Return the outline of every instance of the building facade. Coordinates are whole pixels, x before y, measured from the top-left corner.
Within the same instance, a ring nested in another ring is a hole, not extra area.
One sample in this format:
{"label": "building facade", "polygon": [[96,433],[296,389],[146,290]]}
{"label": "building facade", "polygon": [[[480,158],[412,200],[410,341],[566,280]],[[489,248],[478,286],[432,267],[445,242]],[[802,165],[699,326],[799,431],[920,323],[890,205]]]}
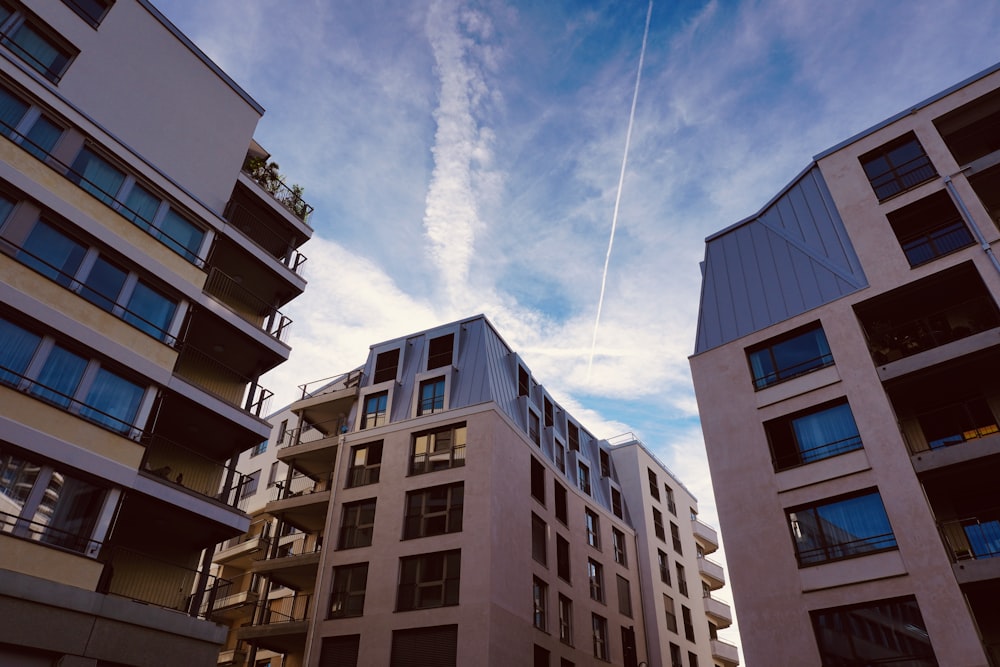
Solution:
{"label": "building facade", "polygon": [[220,583],[207,571],[204,550],[247,531],[249,519],[242,510],[247,480],[234,468],[238,454],[268,437],[267,392],[257,379],[288,357],[288,320],[278,309],[305,289],[299,247],[310,237],[309,206],[266,165],[267,154],[252,138],[263,109],[145,0],[0,1],[0,613],[0,664],[77,666],[214,664],[226,629],[209,620]]}
{"label": "building facade", "polygon": [[841,665],[868,664],[947,665],[1000,665],[1000,619],[995,602],[1000,578],[1000,498],[992,482],[1000,466],[1000,394],[994,372],[1000,359],[1000,266],[993,250],[1000,237],[1000,67],[991,68],[824,152],[757,214],[708,238],[697,343],[691,362],[721,523],[725,535],[746,660],[752,664]]}
{"label": "building facade", "polygon": [[[247,569],[261,578],[251,622],[234,623],[233,650],[245,652],[244,665],[285,665],[553,665],[736,665],[735,647],[712,637],[732,619],[727,605],[704,595],[725,581],[719,566],[699,556],[718,547],[714,531],[693,518],[697,502],[643,446],[630,436],[611,442],[596,439],[552,398],[484,317],[478,316],[372,346],[364,366],[335,378],[304,386],[286,428],[277,428],[276,458],[290,467],[263,510],[275,520],[270,540],[257,540]],[[218,552],[216,563],[234,563],[229,551]],[[305,490],[296,486],[296,472],[310,482]]]}

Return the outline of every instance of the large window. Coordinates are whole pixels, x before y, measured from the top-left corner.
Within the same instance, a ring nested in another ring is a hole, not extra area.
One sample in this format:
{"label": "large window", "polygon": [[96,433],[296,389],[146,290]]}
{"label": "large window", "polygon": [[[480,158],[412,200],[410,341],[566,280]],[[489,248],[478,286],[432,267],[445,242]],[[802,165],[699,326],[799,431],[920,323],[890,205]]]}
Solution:
{"label": "large window", "polygon": [[911,267],[915,267],[959,249],[973,245],[974,241],[960,214],[946,192],[940,191],[887,214],[887,218]]}
{"label": "large window", "polygon": [[666,553],[658,549],[657,552],[657,562],[661,581],[667,585],[671,585],[671,579],[669,565],[669,559]]}
{"label": "large window", "polygon": [[879,494],[874,489],[861,494],[827,501],[821,504],[790,509],[787,515],[800,567],[896,548],[896,542]]}
{"label": "large window", "polygon": [[920,184],[936,176],[936,172],[920,143],[912,132],[901,137],[859,157],[861,164],[879,201],[883,201]]}
{"label": "large window", "polygon": [[667,628],[672,632],[677,633],[678,628],[675,605],[673,598],[665,593],[663,599],[665,611],[665,617]]}
{"label": "large window", "polygon": [[461,560],[460,550],[454,550],[407,557],[400,559],[400,574],[397,595],[397,610],[401,611],[455,605],[459,604],[459,591]]}
{"label": "large window", "polygon": [[598,514],[586,507],[585,512],[585,525],[588,545],[599,549],[601,544],[600,537],[600,526]]}
{"label": "large window", "polygon": [[611,491],[611,500],[612,510],[616,517],[623,519],[623,509],[621,492],[612,486]]}
{"label": "large window", "polygon": [[682,555],[682,545],[679,533],[679,527],[674,523],[670,521],[672,543],[672,547],[677,554]]}
{"label": "large window", "polygon": [[820,610],[811,612],[814,630],[823,665],[905,665],[909,667],[934,667],[938,665],[921,613],[914,596],[871,602],[860,605]]}
{"label": "large window", "polygon": [[368,429],[377,427],[387,423],[387,413],[388,391],[384,391],[366,396],[364,402],[364,410],[361,421],[361,429]]}
{"label": "large window", "polygon": [[415,434],[413,441],[413,450],[411,455],[409,471],[411,475],[420,474],[457,467],[465,466],[467,428],[463,423]]}
{"label": "large window", "polygon": [[95,360],[90,360],[58,344],[49,336],[40,336],[0,317],[0,381],[10,385],[116,432],[126,434],[131,432],[147,389],[108,369]]}
{"label": "large window", "polygon": [[591,491],[590,471],[587,465],[581,462],[578,462],[578,485],[581,491],[589,495]]}
{"label": "large window", "polygon": [[679,592],[686,597],[689,595],[685,569],[682,563],[676,562],[675,567],[677,582],[677,587]]}
{"label": "large window", "polygon": [[335,567],[329,614],[329,618],[337,618],[362,616],[366,592],[368,572],[368,563],[355,564]]}
{"label": "large window", "polygon": [[338,549],[346,549],[370,546],[372,544],[376,502],[375,498],[344,504],[338,545]]}
{"label": "large window", "polygon": [[592,559],[588,559],[588,574],[590,597],[595,600],[601,602],[605,601],[604,591],[603,566]]}
{"label": "large window", "polygon": [[399,348],[377,354],[374,372],[372,382],[376,384],[396,379],[400,354]]}
{"label": "large window", "polygon": [[765,423],[765,428],[770,443],[774,468],[778,471],[827,458],[862,448],[862,442],[850,408],[845,399],[820,405]]}
{"label": "large window", "polygon": [[439,377],[433,379],[422,381],[419,386],[419,400],[417,412],[418,416],[421,415],[431,414],[444,410],[445,405],[444,401],[445,393],[445,381],[444,377]]}
{"label": "large window", "polygon": [[610,659],[610,653],[608,645],[608,624],[605,618],[596,614],[592,614],[593,651],[593,655],[597,658],[606,661]]}
{"label": "large window", "polygon": [[572,618],[572,601],[568,598],[560,594],[558,600],[559,632],[559,638],[561,642],[571,646],[573,645]]}
{"label": "large window", "polygon": [[30,105],[10,91],[0,87],[0,133],[13,141],[39,159],[45,159],[52,149],[63,132],[62,128],[37,110],[29,111]]}
{"label": "large window", "polygon": [[652,517],[654,528],[654,533],[658,539],[665,542],[666,538],[665,530],[662,513],[656,508],[652,508]]}
{"label": "large window", "polygon": [[648,485],[650,494],[655,500],[660,500],[659,485],[656,473],[651,469],[647,468]]}
{"label": "large window", "polygon": [[822,328],[817,322],[748,349],[747,354],[754,382],[755,389],[759,390],[775,384],[833,364],[834,362]]}
{"label": "large window", "polygon": [[543,631],[547,631],[548,613],[547,599],[548,597],[548,585],[542,580],[537,577],[533,577],[533,586],[532,590],[533,596],[533,623],[534,627]]}
{"label": "large window", "polygon": [[612,527],[612,544],[615,562],[623,566],[627,566],[627,558],[626,537],[624,533],[616,528]]}
{"label": "large window", "polygon": [[358,445],[351,448],[351,463],[348,471],[347,488],[379,483],[383,442],[380,441]]}
{"label": "large window", "polygon": [[457,532],[462,531],[464,496],[464,483],[460,482],[453,484],[436,486],[407,493],[405,522],[404,527],[404,539],[411,539]]}
{"label": "large window", "polygon": [[686,639],[693,642],[695,641],[695,637],[691,611],[688,607],[682,605],[682,617],[684,628],[684,632]]}
{"label": "large window", "polygon": [[29,66],[53,83],[58,83],[75,53],[45,25],[33,16],[29,16],[24,10],[17,6],[3,2],[0,5],[0,41],[13,53]]}
{"label": "large window", "polygon": [[454,344],[454,333],[430,339],[428,347],[427,370],[437,369],[435,368],[450,366],[452,363]]}

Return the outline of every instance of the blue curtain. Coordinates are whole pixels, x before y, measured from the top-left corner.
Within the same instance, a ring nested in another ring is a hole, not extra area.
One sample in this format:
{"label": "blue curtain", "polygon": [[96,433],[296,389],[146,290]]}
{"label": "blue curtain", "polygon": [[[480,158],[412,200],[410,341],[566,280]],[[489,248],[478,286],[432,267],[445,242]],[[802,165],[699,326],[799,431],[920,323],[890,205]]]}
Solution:
{"label": "blue curtain", "polygon": [[810,462],[862,447],[856,424],[848,404],[844,403],[819,412],[794,419],[792,425],[803,462]]}
{"label": "blue curtain", "polygon": [[125,207],[118,212],[144,230],[148,230],[162,201],[140,185],[134,185],[131,189],[125,202]]}
{"label": "blue curtain", "polygon": [[50,401],[63,407],[68,407],[85,370],[87,365],[87,360],[59,346],[54,346],[50,352],[40,373],[30,390],[32,394]]}
{"label": "blue curtain", "polygon": [[64,286],[69,286],[85,254],[86,250],[84,246],[72,240],[42,221],[38,221],[23,243],[23,252],[18,252],[18,259],[23,263]]}
{"label": "blue curtain", "polygon": [[0,341],[4,341],[0,348],[0,382],[14,385],[18,384],[24,372],[31,360],[41,339],[38,335],[28,332],[4,319],[0,319]]}
{"label": "blue curtain", "polygon": [[139,329],[160,340],[164,340],[167,336],[167,330],[173,318],[176,307],[176,303],[140,281],[136,286],[131,296],[123,319]]}
{"label": "blue curtain", "polygon": [[26,140],[21,144],[27,151],[39,159],[45,159],[49,154],[62,133],[62,129],[44,117],[39,117],[26,134]]}
{"label": "blue curtain", "polygon": [[110,205],[113,201],[125,179],[125,174],[111,165],[85,147],[80,153],[72,166],[73,173],[69,175],[82,188],[93,195],[106,204]]}
{"label": "blue curtain", "polygon": [[87,392],[81,414],[91,420],[123,433],[128,432],[133,424],[144,392],[142,387],[119,376],[101,367],[97,373],[94,381]]}

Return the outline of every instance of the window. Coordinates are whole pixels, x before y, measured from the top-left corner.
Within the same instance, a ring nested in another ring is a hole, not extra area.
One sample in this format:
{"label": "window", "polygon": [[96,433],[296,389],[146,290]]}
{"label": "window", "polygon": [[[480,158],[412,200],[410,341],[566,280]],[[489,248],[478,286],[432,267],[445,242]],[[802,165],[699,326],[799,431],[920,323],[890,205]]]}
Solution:
{"label": "window", "polygon": [[410,462],[410,474],[415,475],[464,466],[467,431],[465,423],[461,423],[415,434],[413,442],[413,450]]}
{"label": "window", "polygon": [[267,450],[268,442],[267,440],[263,440],[263,441],[259,443],[250,450],[250,457],[252,458],[257,456],[263,453]]}
{"label": "window", "polygon": [[817,322],[795,330],[789,333],[748,349],[748,358],[753,376],[755,389],[759,390],[789,379],[832,365],[834,361],[822,328]]}
{"label": "window", "polygon": [[338,545],[338,549],[349,549],[369,546],[372,544],[376,499],[375,498],[344,504]]}
{"label": "window", "polygon": [[113,0],[62,0],[64,4],[93,27],[97,27],[112,4]]}
{"label": "window", "polygon": [[686,597],[688,596],[688,589],[684,566],[679,562],[675,564],[676,575],[678,583],[678,589],[680,593]]}
{"label": "window", "polygon": [[678,628],[675,610],[674,601],[671,596],[664,594],[663,597],[665,612],[666,623],[668,630],[669,630],[677,634]]}
{"label": "window", "polygon": [[49,336],[40,336],[0,317],[0,338],[4,343],[0,348],[0,381],[10,385],[115,432],[125,435],[131,431],[139,415],[139,409],[146,393],[145,388],[111,371],[95,360],[89,360],[59,345]]}
{"label": "window", "polygon": [[531,495],[543,505],[545,505],[545,476],[544,465],[534,457],[531,457],[530,479]]}
{"label": "window", "polygon": [[921,613],[914,596],[883,600],[853,606],[811,611],[812,621],[819,651],[824,664],[905,664],[914,667],[934,667],[938,665]]}
{"label": "window", "polygon": [[578,485],[581,490],[588,495],[591,493],[590,474],[589,468],[584,464],[578,461]]}
{"label": "window", "polygon": [[565,487],[561,485],[558,481],[553,480],[555,512],[556,518],[565,525],[568,525],[567,495],[567,491]]}
{"label": "window", "polygon": [[817,406],[763,424],[770,444],[774,469],[778,471],[824,459],[862,448],[862,442],[850,408],[845,398]]}
{"label": "window", "polygon": [[647,468],[648,483],[650,495],[656,500],[660,500],[659,485],[656,473],[652,469]]}
{"label": "window", "polygon": [[554,441],[554,456],[556,467],[561,473],[565,473],[565,447],[558,441]]}
{"label": "window", "polygon": [[570,451],[579,451],[580,446],[579,428],[571,422],[567,422],[567,438]]}
{"label": "window", "polygon": [[550,667],[550,652],[542,647],[536,644],[533,650],[533,667]]}
{"label": "window", "polygon": [[981,397],[963,397],[956,392],[949,396],[957,402],[937,407],[933,410],[917,415],[917,420],[928,446],[933,449],[954,445],[996,433],[1000,430],[987,400]]}
{"label": "window", "polygon": [[600,550],[600,531],[599,518],[597,514],[588,508],[585,511],[585,522],[587,537],[587,541],[589,545]]}
{"label": "window", "polygon": [[364,409],[362,416],[361,429],[374,428],[383,425],[387,422],[387,408],[388,392],[385,391],[370,395],[365,398]]}
{"label": "window", "polygon": [[533,623],[534,627],[543,631],[547,631],[547,605],[548,587],[546,583],[537,577],[533,577],[533,587],[532,591],[533,601]]}
{"label": "window", "polygon": [[454,333],[430,339],[428,348],[427,371],[438,368],[452,365],[454,339]]}
{"label": "window", "polygon": [[665,484],[664,487],[666,498],[667,507],[669,512],[675,516],[677,515],[676,505],[675,500],[674,493],[671,487]]}
{"label": "window", "polygon": [[95,557],[104,535],[98,528],[99,519],[104,511],[106,490],[53,467],[27,459],[0,443],[0,498],[4,501],[0,512],[0,532],[85,554]]}
{"label": "window", "polygon": [[461,559],[460,550],[454,550],[401,558],[400,563],[400,581],[397,594],[397,611],[402,611],[455,605],[459,604],[459,590]]}
{"label": "window", "polygon": [[271,464],[269,472],[268,480],[267,484],[268,488],[275,486],[279,469],[279,463],[280,462],[276,461]]}
{"label": "window", "polygon": [[569,542],[559,534],[556,535],[557,557],[557,573],[559,577],[568,582],[571,582],[570,547]]}
{"label": "window", "polygon": [[437,486],[406,493],[406,511],[403,540],[458,532],[462,531],[464,499],[464,482]]}
{"label": "window", "polygon": [[671,584],[669,565],[669,557],[661,550],[657,550],[657,559],[660,576],[662,582],[668,585]]}
{"label": "window", "polygon": [[671,662],[670,667],[683,667],[682,656],[681,650],[679,646],[670,642],[670,656]]}
{"label": "window", "polygon": [[698,667],[698,656],[694,653],[689,651],[688,654],[689,667]]}
{"label": "window", "polygon": [[604,602],[603,566],[592,559],[588,559],[588,573],[590,596],[593,599],[600,602]]}
{"label": "window", "polygon": [[662,513],[656,508],[652,508],[652,513],[654,528],[654,532],[657,538],[665,542],[665,531]]}
{"label": "window", "polygon": [[619,518],[623,518],[622,496],[620,491],[612,487],[611,490],[611,501],[613,513]]}
{"label": "window", "polygon": [[351,448],[350,459],[350,466],[347,476],[347,488],[355,487],[378,483],[380,478],[380,470],[382,458],[383,441],[380,441],[358,445]]}
{"label": "window", "polygon": [[631,595],[629,581],[620,575],[616,575],[619,611],[624,615],[630,617],[632,616]]}
{"label": "window", "polygon": [[973,245],[974,241],[959,212],[946,192],[940,191],[887,214],[887,218],[911,267],[915,267],[965,247]]}
{"label": "window", "polygon": [[65,71],[74,53],[50,32],[49,28],[33,17],[28,15],[21,9],[14,11],[5,4],[0,4],[0,41],[13,53],[33,69],[53,83],[57,83]]}
{"label": "window", "polygon": [[277,431],[277,444],[282,444],[285,440],[288,424],[288,420],[284,418],[281,422]]}
{"label": "window", "polygon": [[245,498],[254,495],[257,491],[262,470],[258,470],[248,475],[247,474],[241,493],[241,498]]}
{"label": "window", "polygon": [[553,426],[554,422],[554,415],[553,404],[546,396],[543,400],[544,425],[547,427]]}
{"label": "window", "polygon": [[355,564],[335,567],[329,613],[329,618],[360,617],[363,613],[368,573],[368,563]]}
{"label": "window", "polygon": [[694,642],[695,640],[694,630],[691,613],[690,609],[682,604],[682,616],[685,636],[687,640]]}
{"label": "window", "polygon": [[593,648],[593,653],[596,658],[603,660],[609,660],[608,633],[608,627],[606,619],[596,614],[592,614]]}
{"label": "window", "polygon": [[679,528],[674,522],[670,522],[672,542],[673,549],[677,554],[682,555],[682,545],[679,533]]}
{"label": "window", "polygon": [[786,511],[800,567],[896,548],[896,542],[879,494],[875,489],[860,494],[828,501],[812,506],[796,508]]}
{"label": "window", "polygon": [[534,444],[541,447],[540,432],[540,423],[538,415],[529,409],[528,416],[529,427],[528,430],[529,437]]}
{"label": "window", "polygon": [[[415,628],[403,630],[393,630],[389,667],[453,667],[457,665],[458,625],[451,625]],[[322,664],[333,664],[339,667],[341,662]]]}
{"label": "window", "polygon": [[518,396],[529,396],[530,392],[529,375],[526,369],[522,366],[518,366]]}
{"label": "window", "polygon": [[[360,633],[351,635],[329,636],[322,638],[318,665],[336,665],[346,667],[357,667],[360,644]],[[256,662],[255,667],[277,667],[276,661],[268,660]]]}
{"label": "window", "polygon": [[400,354],[400,349],[396,349],[377,354],[375,368],[372,381],[373,384],[379,384],[383,382],[392,381],[396,379]]}
{"label": "window", "polygon": [[431,414],[444,410],[445,380],[444,376],[420,382],[419,393],[420,397],[417,412],[418,416],[427,414]]}
{"label": "window", "polygon": [[547,524],[539,517],[532,512],[531,519],[532,557],[538,562],[547,566]]}
{"label": "window", "polygon": [[598,451],[599,453],[601,472],[602,477],[610,477],[611,473],[611,467],[610,458],[608,452],[602,449]]}
{"label": "window", "polygon": [[568,598],[560,594],[558,598],[559,634],[560,641],[571,646],[573,645],[572,618],[572,601]]}
{"label": "window", "polygon": [[623,566],[627,566],[627,556],[625,538],[625,534],[616,528],[612,527],[612,543],[615,562]]}
{"label": "window", "polygon": [[880,202],[916,186],[936,176],[936,172],[925,152],[915,135],[911,132],[864,155],[859,158],[866,175],[876,195]]}

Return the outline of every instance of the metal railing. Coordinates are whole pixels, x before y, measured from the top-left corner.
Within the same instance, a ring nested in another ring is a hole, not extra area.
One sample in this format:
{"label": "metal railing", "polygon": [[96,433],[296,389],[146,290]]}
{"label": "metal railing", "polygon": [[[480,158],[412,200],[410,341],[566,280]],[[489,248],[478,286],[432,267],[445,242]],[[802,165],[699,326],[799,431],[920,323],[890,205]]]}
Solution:
{"label": "metal railing", "polygon": [[0,510],[0,532],[8,535],[42,543],[48,546],[66,550],[80,554],[94,555],[101,544],[91,540],[91,527],[87,526],[77,531],[68,531],[42,522],[26,519]]}
{"label": "metal railing", "polygon": [[255,615],[254,625],[268,625],[309,620],[311,595],[300,596],[296,595],[278,598],[262,599],[259,604],[259,613]]}
{"label": "metal railing", "polygon": [[466,445],[459,445],[446,449],[418,454],[413,454],[410,458],[409,474],[414,475],[464,466],[466,454]]}
{"label": "metal railing", "polygon": [[[325,378],[309,382],[298,386],[301,391],[300,400],[359,386],[363,377],[363,372],[361,368],[357,368],[350,371]],[[313,387],[319,384],[321,386],[312,390],[308,388]]]}
{"label": "metal railing", "polygon": [[258,297],[227,274],[214,266],[210,271],[204,288],[207,293],[216,297],[243,319],[249,322],[277,340],[282,341],[292,320],[283,314],[276,308]]}
{"label": "metal railing", "polygon": [[286,486],[282,480],[275,483],[274,501],[283,500],[289,498],[298,497],[330,491],[332,482],[332,473],[318,482],[314,482],[312,487],[295,491],[291,491],[291,485]]}
{"label": "metal railing", "polygon": [[[797,555],[800,565],[806,565],[838,560],[864,554],[895,548],[897,543],[892,532],[884,534],[871,536],[829,544],[825,544],[814,548],[798,550]],[[719,565],[706,558],[704,560],[721,569]]]}
{"label": "metal railing", "polygon": [[322,537],[306,533],[302,533],[291,539],[284,538],[279,540],[278,545],[273,556],[267,551],[261,553],[255,560],[271,560],[306,555],[322,552]]}
{"label": "metal railing", "polygon": [[778,470],[783,470],[851,451],[863,448],[860,435],[853,435],[846,438],[825,443],[804,449],[800,449],[788,454],[780,456],[776,455],[773,458],[773,463]]}
{"label": "metal railing", "polygon": [[256,379],[245,377],[237,371],[220,362],[210,355],[187,343],[177,346],[180,352],[177,361],[175,371],[182,377],[226,402],[258,417],[267,413],[272,392],[259,385]]}
{"label": "metal railing", "polygon": [[[270,520],[256,521],[251,524],[247,532],[232,538],[220,544],[218,551],[226,550],[255,539],[262,539],[266,541],[270,535],[272,525]],[[260,526],[259,530],[254,528]]]}
{"label": "metal railing", "polygon": [[139,441],[146,446],[141,465],[141,469],[153,475],[210,499],[218,501],[237,509],[245,509],[247,499],[243,497],[241,491],[249,481],[250,477],[241,473],[235,468],[213,460],[196,451],[156,434],[143,434]]}
{"label": "metal railing", "polygon": [[[293,272],[298,275],[302,275],[301,269],[307,258],[291,244],[287,242],[285,237],[273,229],[243,205],[236,203],[232,203],[227,212],[227,219],[231,225]],[[279,254],[270,249],[281,246],[284,248]]]}
{"label": "metal railing", "polygon": [[[243,171],[274,199],[281,204],[305,224],[309,215],[313,211],[313,207],[304,201],[296,189],[291,188],[284,183],[283,178],[276,173],[277,167],[274,163],[268,164],[263,160],[256,160],[248,155],[243,167]],[[270,166],[275,165],[273,170]]]}
{"label": "metal railing", "polygon": [[960,217],[957,221],[949,221],[935,228],[926,231],[900,244],[911,266],[915,267],[931,260],[972,244],[974,239]]}

